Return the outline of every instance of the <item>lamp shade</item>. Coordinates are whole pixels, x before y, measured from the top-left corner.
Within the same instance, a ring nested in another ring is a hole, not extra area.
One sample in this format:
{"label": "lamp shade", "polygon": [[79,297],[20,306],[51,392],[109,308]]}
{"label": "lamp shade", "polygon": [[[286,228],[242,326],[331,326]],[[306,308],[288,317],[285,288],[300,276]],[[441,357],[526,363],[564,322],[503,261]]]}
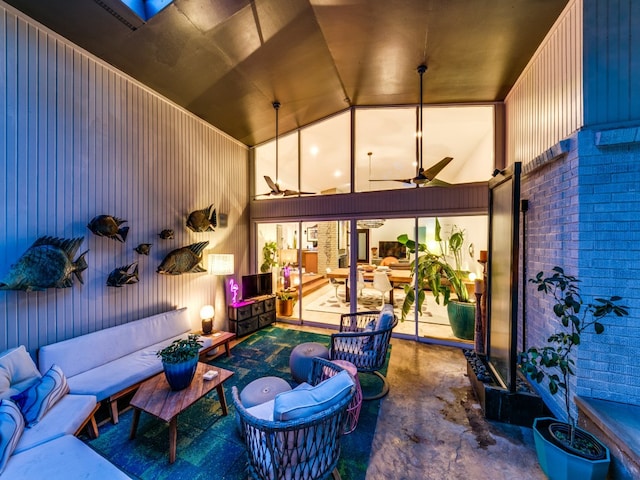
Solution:
{"label": "lamp shade", "polygon": [[200,318],[203,319],[210,319],[214,317],[214,307],[211,305],[206,305],[201,308],[200,313]]}
{"label": "lamp shade", "polygon": [[229,275],[234,273],[234,254],[210,254],[208,261],[208,272],[213,275]]}

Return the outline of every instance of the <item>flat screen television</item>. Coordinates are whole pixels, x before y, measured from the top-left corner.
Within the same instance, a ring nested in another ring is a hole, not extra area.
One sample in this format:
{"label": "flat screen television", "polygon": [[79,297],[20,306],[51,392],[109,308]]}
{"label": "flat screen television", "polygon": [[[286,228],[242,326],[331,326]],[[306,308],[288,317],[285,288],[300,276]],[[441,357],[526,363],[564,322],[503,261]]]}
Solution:
{"label": "flat screen television", "polygon": [[242,277],[242,298],[247,299],[264,295],[272,294],[272,272],[267,273],[247,275]]}
{"label": "flat screen television", "polygon": [[379,258],[392,257],[399,259],[404,259],[407,257],[406,250],[406,246],[397,241],[380,241],[379,243],[378,254]]}

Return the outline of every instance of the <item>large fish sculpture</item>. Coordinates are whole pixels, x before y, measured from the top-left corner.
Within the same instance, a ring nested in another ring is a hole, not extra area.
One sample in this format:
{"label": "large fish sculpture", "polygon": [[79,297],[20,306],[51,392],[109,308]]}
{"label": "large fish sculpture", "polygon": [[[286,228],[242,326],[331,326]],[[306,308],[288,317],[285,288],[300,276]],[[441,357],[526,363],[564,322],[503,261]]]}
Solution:
{"label": "large fish sculpture", "polygon": [[73,286],[73,275],[83,284],[81,273],[88,267],[84,257],[88,251],[83,252],[75,261],[73,259],[85,237],[80,237],[72,239],[62,239],[49,236],[45,236],[37,239],[12,267],[4,280],[0,284],[0,290],[40,291],[50,288],[67,288]]}
{"label": "large fish sculpture", "polygon": [[186,224],[192,231],[197,232],[213,231],[217,224],[216,211],[211,204],[208,208],[191,212],[188,216]]}
{"label": "large fish sculpture", "polygon": [[[136,261],[134,263],[114,269],[109,275],[107,280],[106,285],[112,287],[120,287],[131,284],[138,283],[139,279],[138,272],[138,265]],[[129,270],[135,265],[133,272],[129,273]]]}
{"label": "large fish sculpture", "polygon": [[121,224],[126,222],[126,221],[110,215],[99,215],[94,217],[87,226],[95,235],[107,237],[120,242],[125,243],[129,228],[128,226],[120,227]]}
{"label": "large fish sculpture", "polygon": [[207,271],[199,265],[202,259],[202,253],[209,243],[207,240],[203,242],[195,243],[172,251],[165,257],[161,264],[157,269],[157,273],[169,275],[179,275],[185,273],[196,273]]}

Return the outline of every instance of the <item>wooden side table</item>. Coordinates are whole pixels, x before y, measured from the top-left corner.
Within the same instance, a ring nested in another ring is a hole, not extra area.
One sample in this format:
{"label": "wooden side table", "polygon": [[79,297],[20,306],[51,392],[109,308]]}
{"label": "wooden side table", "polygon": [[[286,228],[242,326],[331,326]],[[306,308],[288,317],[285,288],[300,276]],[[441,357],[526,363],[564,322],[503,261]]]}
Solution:
{"label": "wooden side table", "polygon": [[209,338],[212,340],[212,345],[202,350],[200,353],[201,356],[207,354],[221,345],[225,346],[226,355],[229,357],[230,355],[230,346],[229,342],[237,337],[235,333],[223,331],[215,331],[210,334],[203,334],[200,332],[196,332],[201,336]]}

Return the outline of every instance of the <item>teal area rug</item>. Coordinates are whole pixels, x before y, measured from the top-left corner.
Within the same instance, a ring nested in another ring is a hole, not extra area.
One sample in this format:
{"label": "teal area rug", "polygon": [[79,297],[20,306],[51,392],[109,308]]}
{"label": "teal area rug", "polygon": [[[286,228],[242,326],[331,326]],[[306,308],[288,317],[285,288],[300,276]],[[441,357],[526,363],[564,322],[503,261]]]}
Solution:
{"label": "teal area rug", "polygon": [[[154,480],[167,479],[224,479],[235,480],[246,479],[246,460],[245,448],[236,430],[235,409],[232,402],[231,387],[235,384],[240,390],[249,383],[258,378],[271,375],[280,377],[295,385],[289,370],[289,358],[291,351],[296,345],[306,342],[318,342],[328,346],[329,336],[269,326],[255,333],[232,349],[232,357],[220,356],[209,363],[234,372],[233,376],[224,384],[230,414],[224,418],[215,390],[197,402],[178,417],[178,433],[177,456],[174,464],[168,463],[168,424],[145,413],[141,415],[135,440],[128,440],[132,418],[132,410],[122,413],[118,425],[106,424],[100,428],[100,435],[98,439],[86,441],[90,446],[133,478]],[[342,437],[342,454],[338,468],[343,480],[359,480],[365,477],[380,404],[380,400],[363,402],[357,429],[350,434]],[[371,375],[359,375],[364,392],[380,388],[379,380]]]}

